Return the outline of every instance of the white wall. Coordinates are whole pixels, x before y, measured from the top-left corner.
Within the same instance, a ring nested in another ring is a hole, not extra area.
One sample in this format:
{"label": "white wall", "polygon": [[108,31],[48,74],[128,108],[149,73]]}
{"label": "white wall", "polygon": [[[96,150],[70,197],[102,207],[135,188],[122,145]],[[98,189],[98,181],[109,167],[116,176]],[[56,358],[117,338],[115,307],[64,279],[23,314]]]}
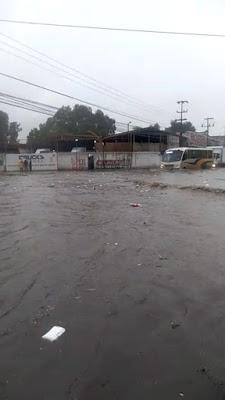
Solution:
{"label": "white wall", "polygon": [[160,153],[146,152],[136,152],[132,154],[132,168],[158,168],[160,165],[161,160],[161,156]]}
{"label": "white wall", "polygon": [[84,170],[88,169],[88,157],[89,153],[83,152],[78,152],[74,153],[68,152],[66,153],[58,153],[58,169],[61,170]]}
{"label": "white wall", "polygon": [[126,152],[99,152],[95,154],[95,168],[99,169],[103,168],[107,169],[130,168],[131,166],[131,161],[132,153]]}
{"label": "white wall", "polygon": [[0,154],[0,171],[4,171],[5,167],[5,155],[4,154]]}
{"label": "white wall", "polygon": [[40,155],[34,154],[7,154],[6,157],[6,167],[7,171],[19,171],[19,161],[22,160],[24,161],[26,159],[29,164],[30,159],[32,163],[32,171],[46,170],[57,170],[57,154],[55,153],[45,153]]}
{"label": "white wall", "polygon": [[[160,166],[161,156],[159,153],[149,152],[136,152],[132,153],[128,152],[104,152],[90,153],[86,152],[70,153],[65,153],[46,153],[38,155],[34,154],[7,154],[6,159],[6,165],[7,171],[19,171],[19,160],[32,160],[32,171],[47,170],[70,170],[88,170],[88,158],[90,154],[94,157],[94,168],[99,169],[105,168],[106,169],[131,168],[156,168]],[[0,156],[0,171],[4,169],[4,163],[1,163],[1,154]]]}
{"label": "white wall", "polygon": [[72,167],[73,170],[87,170],[88,168],[88,157],[89,153],[83,152],[77,152],[75,153],[71,153]]}
{"label": "white wall", "polygon": [[71,153],[67,153],[69,152],[65,153],[58,153],[58,169],[61,170],[72,170],[72,162]]}

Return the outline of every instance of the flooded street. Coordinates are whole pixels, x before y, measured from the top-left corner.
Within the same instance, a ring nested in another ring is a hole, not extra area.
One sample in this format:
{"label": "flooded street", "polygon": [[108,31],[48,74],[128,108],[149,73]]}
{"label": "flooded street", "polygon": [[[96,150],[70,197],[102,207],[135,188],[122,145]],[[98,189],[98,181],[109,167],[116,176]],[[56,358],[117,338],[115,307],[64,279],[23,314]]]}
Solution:
{"label": "flooded street", "polygon": [[[63,172],[23,175],[0,175],[0,400],[137,400],[173,400],[182,398],[194,400],[225,400],[224,360],[225,356],[225,243],[224,239],[225,207],[225,168],[210,171],[184,172],[135,171]],[[41,337],[55,325],[66,328],[65,333],[52,344]],[[139,203],[140,207],[131,207],[130,203]]]}

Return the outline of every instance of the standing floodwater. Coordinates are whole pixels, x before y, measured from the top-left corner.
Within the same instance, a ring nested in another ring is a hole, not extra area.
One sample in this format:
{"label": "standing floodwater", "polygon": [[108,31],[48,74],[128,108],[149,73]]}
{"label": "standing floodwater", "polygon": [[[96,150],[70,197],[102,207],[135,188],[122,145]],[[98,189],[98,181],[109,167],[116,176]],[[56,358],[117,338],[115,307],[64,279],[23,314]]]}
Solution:
{"label": "standing floodwater", "polygon": [[[102,172],[27,174],[0,177],[0,398],[14,400],[66,399],[93,400],[134,400],[138,399],[173,400],[182,397],[194,400],[222,400],[224,396],[225,322],[224,318],[225,252],[224,229],[225,223],[224,210],[225,194],[192,190],[193,186],[225,189],[225,170],[221,170],[189,172],[110,171]],[[61,327],[63,334],[52,343],[41,338],[54,327]]]}

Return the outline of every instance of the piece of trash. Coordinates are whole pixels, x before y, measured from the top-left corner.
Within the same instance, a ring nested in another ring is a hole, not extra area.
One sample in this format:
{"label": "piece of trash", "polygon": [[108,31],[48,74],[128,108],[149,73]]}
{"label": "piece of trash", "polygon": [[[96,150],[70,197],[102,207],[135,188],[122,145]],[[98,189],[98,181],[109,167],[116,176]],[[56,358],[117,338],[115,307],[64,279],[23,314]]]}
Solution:
{"label": "piece of trash", "polygon": [[96,288],[88,288],[90,289],[86,289],[89,291],[96,291]]}
{"label": "piece of trash", "polygon": [[110,245],[109,241],[108,243],[107,241],[106,245]]}
{"label": "piece of trash", "polygon": [[206,182],[205,187],[209,187],[209,184],[207,183]]}
{"label": "piece of trash", "polygon": [[159,259],[162,260],[167,260],[167,257],[159,255]]}
{"label": "piece of trash", "polygon": [[137,266],[142,266],[142,263],[138,263],[140,264],[137,264]]}
{"label": "piece of trash", "polygon": [[75,299],[78,300],[82,297],[80,296],[76,296]]}
{"label": "piece of trash", "polygon": [[182,392],[180,392],[179,395],[180,397],[184,397],[184,393]]}
{"label": "piece of trash", "polygon": [[118,246],[118,243],[116,242],[113,244],[116,246]]}
{"label": "piece of trash", "polygon": [[140,207],[141,207],[141,204],[137,203],[130,203],[130,206],[135,208]]}
{"label": "piece of trash", "polygon": [[52,342],[56,340],[65,332],[65,328],[59,326],[55,326],[53,327],[44,335],[41,337],[44,339]]}
{"label": "piece of trash", "polygon": [[172,321],[171,322],[171,327],[172,329],[176,329],[176,328],[180,327],[180,324],[176,322]]}
{"label": "piece of trash", "polygon": [[55,187],[55,184],[49,184],[48,187],[51,188]]}

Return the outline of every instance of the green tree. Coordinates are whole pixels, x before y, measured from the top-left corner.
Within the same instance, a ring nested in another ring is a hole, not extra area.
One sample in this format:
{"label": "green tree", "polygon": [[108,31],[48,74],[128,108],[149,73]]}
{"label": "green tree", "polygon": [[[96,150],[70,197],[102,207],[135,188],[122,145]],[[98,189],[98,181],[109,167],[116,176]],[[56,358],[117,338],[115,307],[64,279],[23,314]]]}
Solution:
{"label": "green tree", "polygon": [[190,121],[186,121],[181,124],[182,123],[175,121],[177,120],[172,120],[170,123],[170,127],[166,128],[166,131],[174,133],[184,133],[188,131],[194,131],[196,130],[194,126]]}
{"label": "green tree", "polygon": [[8,131],[8,127],[9,121],[8,114],[2,111],[0,111],[0,142],[3,142],[7,140]]}
{"label": "green tree", "polygon": [[17,143],[18,135],[19,133],[22,129],[19,123],[18,123],[14,121],[9,124],[8,132],[7,137],[8,135],[8,142],[11,144],[15,144]]}
{"label": "green tree", "polygon": [[39,125],[39,129],[35,128],[30,131],[27,141],[31,146],[52,144],[57,136],[67,134],[71,134],[75,136],[81,135],[91,131],[95,133],[100,137],[102,137],[115,132],[115,120],[109,117],[99,110],[93,113],[91,108],[83,105],[75,105],[73,108],[66,106],[61,107],[55,114],[53,117],[47,119],[45,123]]}
{"label": "green tree", "polygon": [[[160,130],[160,126],[159,123],[154,123],[156,124],[150,125],[147,127],[146,128],[150,129],[148,130],[156,131]],[[134,126],[134,130],[141,130],[145,128],[138,126]]]}
{"label": "green tree", "polygon": [[160,126],[159,123],[155,123],[154,125],[150,125],[149,128],[149,129],[156,130],[156,131],[160,130]]}

